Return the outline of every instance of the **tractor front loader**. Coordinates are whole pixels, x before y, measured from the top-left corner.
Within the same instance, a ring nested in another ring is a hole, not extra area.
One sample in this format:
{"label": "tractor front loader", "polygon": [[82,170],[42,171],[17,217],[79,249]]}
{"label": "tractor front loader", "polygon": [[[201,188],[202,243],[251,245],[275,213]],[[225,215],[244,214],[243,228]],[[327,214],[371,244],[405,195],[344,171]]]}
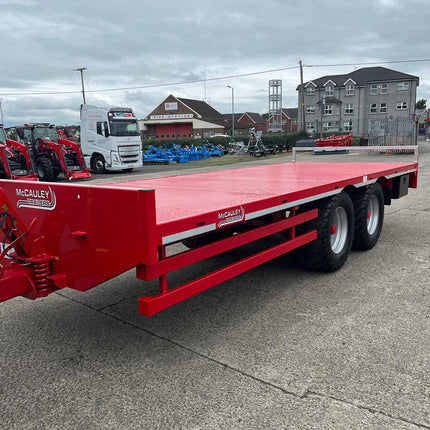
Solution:
{"label": "tractor front loader", "polygon": [[37,175],[34,171],[29,154],[25,145],[15,141],[6,138],[6,134],[2,124],[0,124],[0,177],[8,179],[15,179],[35,181],[37,180]]}
{"label": "tractor front loader", "polygon": [[26,124],[15,127],[20,142],[29,148],[33,162],[40,180],[45,181],[53,181],[61,173],[69,180],[91,177],[90,170],[86,168],[80,147],[77,143],[58,137],[55,127],[48,123],[38,123],[34,124]]}

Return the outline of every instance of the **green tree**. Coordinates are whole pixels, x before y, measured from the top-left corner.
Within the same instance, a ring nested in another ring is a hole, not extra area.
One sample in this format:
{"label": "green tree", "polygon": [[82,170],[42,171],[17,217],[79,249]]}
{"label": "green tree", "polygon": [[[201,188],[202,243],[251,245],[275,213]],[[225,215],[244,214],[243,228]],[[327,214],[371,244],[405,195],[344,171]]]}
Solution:
{"label": "green tree", "polygon": [[416,105],[416,109],[426,109],[426,104],[427,100],[425,99],[421,99],[417,101]]}

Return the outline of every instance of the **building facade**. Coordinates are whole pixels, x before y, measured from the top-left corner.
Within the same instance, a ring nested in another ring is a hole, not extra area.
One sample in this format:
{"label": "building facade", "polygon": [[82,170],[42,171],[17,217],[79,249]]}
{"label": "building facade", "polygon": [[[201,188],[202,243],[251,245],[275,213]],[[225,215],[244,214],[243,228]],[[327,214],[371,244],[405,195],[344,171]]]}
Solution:
{"label": "building facade", "polygon": [[219,134],[224,134],[226,129],[227,124],[222,114],[203,101],[190,99],[178,98],[172,95],[170,95],[159,105],[144,119],[139,121],[139,125],[144,138],[150,138],[159,140],[164,139],[206,138]]}
{"label": "building facade", "polygon": [[[413,119],[415,111],[416,95],[419,78],[415,76],[382,67],[370,67],[359,69],[346,75],[334,75],[326,76],[304,83],[304,118],[301,118],[301,112],[299,108],[298,117],[299,124],[304,124],[307,131],[312,134],[340,131],[352,133],[356,136],[366,136],[369,131],[369,123],[377,121],[382,121],[390,119]],[[301,102],[301,86],[297,86],[299,106]]]}

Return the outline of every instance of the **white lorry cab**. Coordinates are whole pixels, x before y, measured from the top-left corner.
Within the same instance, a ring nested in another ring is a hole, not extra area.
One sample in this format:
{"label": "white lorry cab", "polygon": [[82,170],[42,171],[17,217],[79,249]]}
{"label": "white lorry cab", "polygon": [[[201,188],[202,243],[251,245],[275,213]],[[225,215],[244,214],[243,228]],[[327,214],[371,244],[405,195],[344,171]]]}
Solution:
{"label": "white lorry cab", "polygon": [[86,162],[91,168],[94,173],[103,173],[106,171],[113,171],[117,170],[130,171],[135,168],[142,167],[142,155],[140,134],[138,122],[131,108],[118,107],[106,108],[82,104],[80,113],[81,125],[81,148]]}

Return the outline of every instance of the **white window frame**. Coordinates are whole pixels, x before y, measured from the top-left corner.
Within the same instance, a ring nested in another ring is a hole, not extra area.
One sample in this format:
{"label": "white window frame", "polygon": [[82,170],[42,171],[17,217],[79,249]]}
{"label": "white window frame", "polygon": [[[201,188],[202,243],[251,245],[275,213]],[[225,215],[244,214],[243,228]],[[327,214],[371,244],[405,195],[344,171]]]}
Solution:
{"label": "white window frame", "polygon": [[380,106],[380,113],[387,113],[387,103],[381,103]]}
{"label": "white window frame", "polygon": [[306,113],[309,114],[314,114],[315,112],[315,106],[313,105],[310,105],[306,106]]}
{"label": "white window frame", "polygon": [[325,104],[324,107],[324,115],[332,115],[333,113],[333,105],[331,104]]}
{"label": "white window frame", "polygon": [[388,94],[388,83],[382,83],[380,87],[380,94]]}
{"label": "white window frame", "polygon": [[376,103],[372,103],[370,106],[370,114],[376,114],[377,112],[377,105]]}
{"label": "white window frame", "polygon": [[324,121],[323,124],[323,131],[326,132],[333,131],[333,122],[331,121]]}
{"label": "white window frame", "polygon": [[330,84],[325,87],[325,95],[329,97],[335,96],[334,95],[334,86]]}
{"label": "white window frame", "polygon": [[352,104],[346,104],[345,107],[345,115],[350,115],[354,114],[354,105]]}
{"label": "white window frame", "polygon": [[354,84],[350,83],[345,86],[345,96],[353,96],[354,94],[355,87]]}
{"label": "white window frame", "polygon": [[400,91],[404,91],[409,90],[409,82],[398,82],[397,85],[397,90]]}
{"label": "white window frame", "polygon": [[396,105],[396,110],[407,110],[408,108],[408,103],[406,102],[397,102]]}
{"label": "white window frame", "polygon": [[350,121],[345,121],[344,124],[344,131],[348,131],[351,132],[353,127],[353,123],[350,119]]}
{"label": "white window frame", "polygon": [[373,95],[377,95],[378,93],[378,84],[371,84],[370,87],[370,94]]}
{"label": "white window frame", "polygon": [[306,131],[309,132],[313,133],[315,130],[315,123],[313,122],[308,122],[310,123],[306,123]]}
{"label": "white window frame", "polygon": [[316,91],[315,92],[315,87],[313,85],[309,85],[311,86],[306,87],[306,95],[315,95]]}

